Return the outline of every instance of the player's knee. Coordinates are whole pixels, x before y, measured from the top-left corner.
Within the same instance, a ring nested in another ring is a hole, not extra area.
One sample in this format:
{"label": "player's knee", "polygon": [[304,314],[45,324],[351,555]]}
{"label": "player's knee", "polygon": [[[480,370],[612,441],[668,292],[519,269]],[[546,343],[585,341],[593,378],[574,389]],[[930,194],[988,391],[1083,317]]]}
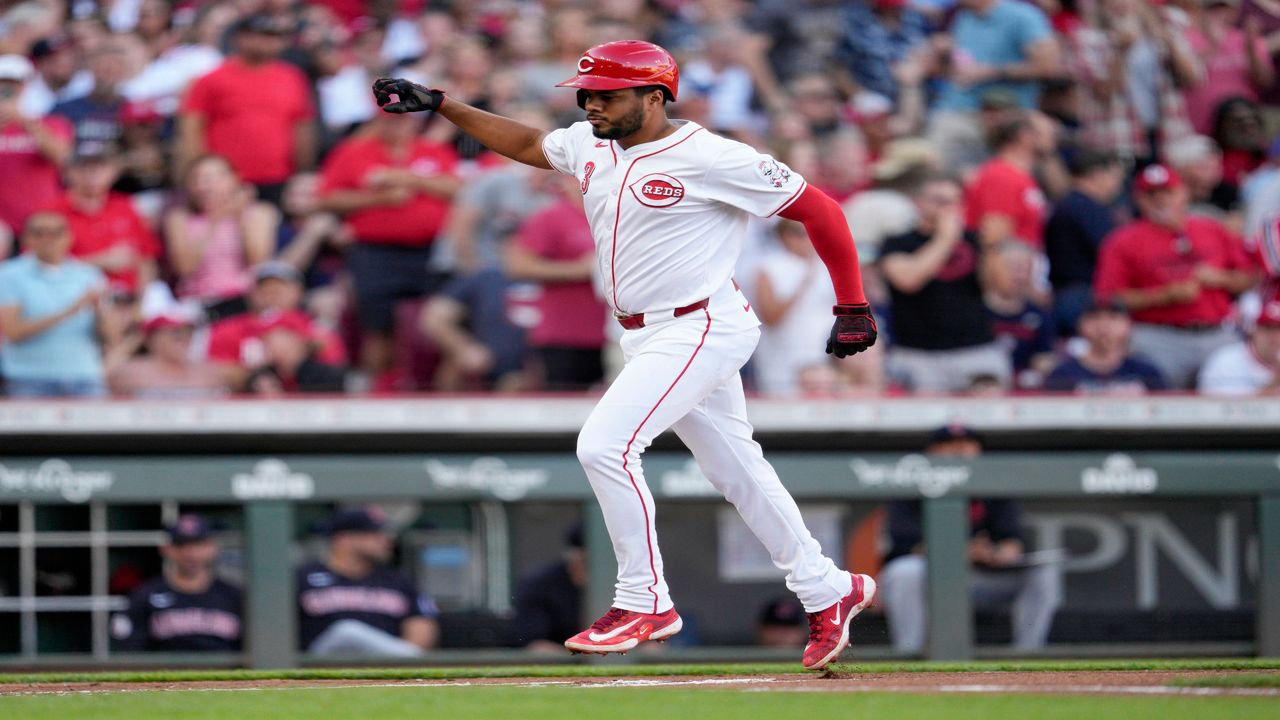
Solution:
{"label": "player's knee", "polygon": [[586,427],[579,433],[576,450],[579,461],[588,473],[605,472],[618,466],[621,461],[623,449],[605,435]]}

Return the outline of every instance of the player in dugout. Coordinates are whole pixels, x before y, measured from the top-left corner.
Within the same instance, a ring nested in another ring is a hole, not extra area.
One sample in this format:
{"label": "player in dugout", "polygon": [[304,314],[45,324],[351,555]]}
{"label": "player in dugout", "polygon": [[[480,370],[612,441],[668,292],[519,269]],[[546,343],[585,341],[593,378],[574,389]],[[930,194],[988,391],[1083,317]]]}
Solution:
{"label": "player in dugout", "polygon": [[659,434],[670,427],[692,451],[704,475],[733,504],[766,548],[806,610],[810,630],[802,665],[817,670],[834,661],[848,644],[850,621],[873,601],[876,583],[869,576],[842,571],[829,559],[806,527],[795,502],[752,437],[739,370],[757,348],[760,321],[732,277],[750,216],[781,216],[803,224],[833,280],[835,320],[826,350],[840,358],[871,348],[878,332],[863,290],[855,246],[839,205],[780,161],[686,121],[668,119],[666,104],[677,99],[679,72],[675,59],[660,46],[641,41],[616,41],[590,48],[578,60],[577,75],[559,85],[575,88],[587,120],[548,133],[478,109],[445,94],[402,79],[379,78],[373,87],[377,102],[388,113],[435,111],[494,151],[525,164],[573,176],[578,181],[596,248],[597,268],[607,303],[625,333],[620,341],[626,364],[586,421],[576,451],[602,509],[619,567],[614,605],[588,628],[564,642],[573,653],[625,653],[643,642],[669,639],[683,627],[666,582],[654,523],[655,505],[641,467],[641,454]]}

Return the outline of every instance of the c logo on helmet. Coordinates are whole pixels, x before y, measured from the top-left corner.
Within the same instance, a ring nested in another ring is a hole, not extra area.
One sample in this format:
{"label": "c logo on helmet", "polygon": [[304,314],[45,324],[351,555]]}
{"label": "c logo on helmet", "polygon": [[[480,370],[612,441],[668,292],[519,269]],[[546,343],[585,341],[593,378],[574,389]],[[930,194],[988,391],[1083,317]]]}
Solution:
{"label": "c logo on helmet", "polygon": [[587,55],[583,55],[579,61],[577,66],[579,74],[589,74],[594,69],[595,59]]}

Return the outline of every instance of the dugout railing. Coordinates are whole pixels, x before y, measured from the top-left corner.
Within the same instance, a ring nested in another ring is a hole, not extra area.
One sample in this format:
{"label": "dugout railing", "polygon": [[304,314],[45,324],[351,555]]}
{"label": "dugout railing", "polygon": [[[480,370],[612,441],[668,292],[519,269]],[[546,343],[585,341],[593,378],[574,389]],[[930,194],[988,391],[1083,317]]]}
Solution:
{"label": "dugout railing", "polygon": [[[199,503],[242,507],[247,626],[245,655],[170,658],[163,662],[288,667],[298,664],[291,566],[300,504],[401,500],[489,505],[548,501],[581,504],[590,554],[589,607],[608,606],[615,569],[603,523],[572,452],[573,438],[592,401],[581,398],[431,398],[386,400],[341,399],[219,402],[0,403],[0,505],[16,509],[16,522],[0,526],[0,562],[17,562],[16,582],[0,600],[0,613],[17,619],[18,651],[0,657],[2,665],[161,663],[161,658],[123,658],[107,651],[105,618],[122,604],[97,577],[89,595],[44,598],[34,589],[41,547],[159,543],[155,530],[112,530],[108,519],[115,505]],[[1253,654],[1280,657],[1280,402],[1269,399],[1213,400],[1187,396],[1136,399],[1006,398],[864,400],[820,403],[754,402],[751,412],[764,443],[788,487],[801,502],[922,498],[929,559],[929,659],[965,659],[974,653],[972,629],[966,584],[965,537],[970,497],[1077,498],[1101,505],[1124,498],[1245,499],[1253,504],[1256,592]],[[715,493],[670,439],[663,439],[646,459],[646,471],[658,502],[708,501]],[[28,636],[38,632],[40,615],[59,611],[89,613],[93,651],[44,659]],[[971,461],[922,459],[912,453],[933,426],[962,421],[984,433],[993,452]],[[81,533],[40,529],[37,508],[79,508],[88,523]],[[498,650],[467,655],[473,661],[512,662],[523,655]],[[107,550],[91,549],[92,563],[103,563]]]}

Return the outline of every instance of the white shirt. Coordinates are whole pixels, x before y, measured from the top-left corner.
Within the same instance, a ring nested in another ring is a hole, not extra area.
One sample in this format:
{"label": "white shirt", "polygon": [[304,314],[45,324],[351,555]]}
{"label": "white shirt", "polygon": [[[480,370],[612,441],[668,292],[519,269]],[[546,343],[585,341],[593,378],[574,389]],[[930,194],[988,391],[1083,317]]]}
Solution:
{"label": "white shirt", "polygon": [[623,150],[616,142],[594,138],[589,122],[580,122],[547,134],[542,147],[549,163],[560,172],[577,176],[584,195],[584,205],[596,246],[596,256],[607,304],[616,312],[630,314],[674,309],[705,299],[731,280],[751,215],[772,216],[789,206],[806,186],[805,180],[781,163],[741,143],[718,136],[691,122],[678,122],[678,129],[667,137]]}
{"label": "white shirt", "polygon": [[767,277],[776,296],[780,299],[797,298],[788,313],[777,324],[763,327],[755,356],[758,389],[763,393],[771,395],[792,395],[798,392],[800,371],[807,367],[828,363],[824,348],[831,329],[830,308],[835,302],[834,289],[824,265],[816,254],[803,258],[779,248],[768,254],[760,263],[760,272]]}
{"label": "white shirt", "polygon": [[1251,395],[1259,392],[1275,379],[1276,372],[1259,361],[1248,341],[1240,341],[1218,349],[1209,356],[1199,372],[1197,387],[1200,393],[1212,395]]}

